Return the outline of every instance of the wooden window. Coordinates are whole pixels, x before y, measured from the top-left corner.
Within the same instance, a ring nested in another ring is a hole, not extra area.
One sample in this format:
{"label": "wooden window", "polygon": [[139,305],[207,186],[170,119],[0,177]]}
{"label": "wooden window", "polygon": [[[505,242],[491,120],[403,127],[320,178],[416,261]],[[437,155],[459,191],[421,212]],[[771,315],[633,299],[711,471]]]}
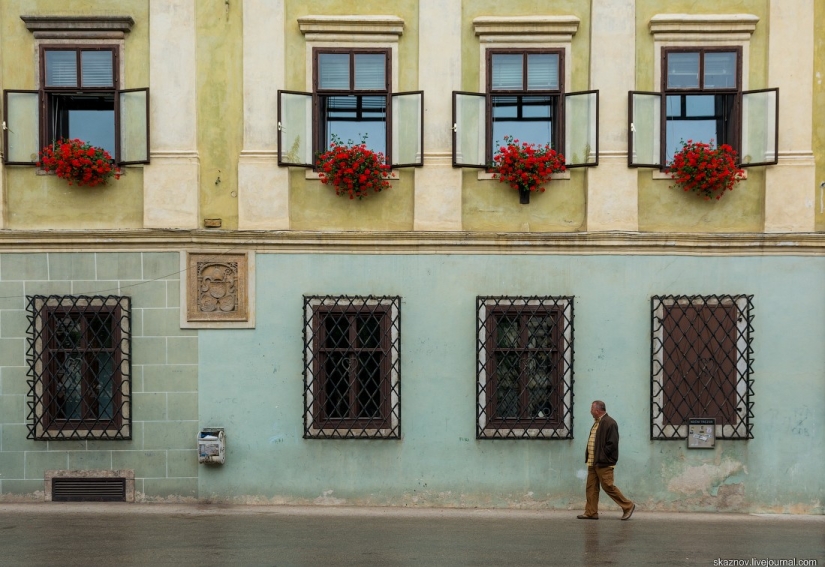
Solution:
{"label": "wooden window", "polygon": [[598,161],[598,90],[565,94],[564,73],[564,51],[557,49],[489,49],[486,53],[486,94],[454,91],[453,96],[453,166],[458,167],[488,167],[507,135],[519,141],[543,146],[548,144],[565,156],[567,167],[596,166]]}
{"label": "wooden window", "polygon": [[312,93],[278,90],[278,164],[284,166],[314,167],[314,157],[326,150],[335,139],[346,145],[365,143],[368,149],[383,154],[386,162],[395,168],[419,166],[423,165],[423,91],[392,93],[391,53],[389,49],[349,49],[313,48]]}
{"label": "wooden window", "polygon": [[748,438],[750,434],[750,395],[751,385],[750,334],[750,296],[670,297],[664,298],[654,297],[653,340],[653,390],[652,425],[654,438],[685,438],[688,418],[715,418],[718,438]]}
{"label": "wooden window", "polygon": [[675,153],[688,141],[708,143],[716,146],[727,144],[736,150],[742,167],[777,163],[777,127],[778,89],[742,91],[742,47],[692,48],[663,48],[661,56],[662,80],[660,93],[630,91],[630,139],[629,166],[634,167],[662,167],[671,162]]}
{"label": "wooden window", "polygon": [[130,438],[130,301],[128,297],[35,296],[28,299],[31,316],[30,339],[31,353],[30,366],[32,407],[29,437],[37,439],[95,438]]}
{"label": "wooden window", "polygon": [[570,438],[572,434],[572,298],[478,298],[479,313],[478,438],[532,437],[537,438]]}
{"label": "wooden window", "polygon": [[119,73],[119,48],[110,46],[41,45],[40,50],[40,87],[38,91],[26,91],[12,90],[4,92],[4,117],[9,128],[4,133],[5,159],[8,164],[21,164],[34,163],[42,146],[63,139],[78,139],[108,151],[117,164],[149,163],[148,108],[148,89],[121,89]]}
{"label": "wooden window", "polygon": [[307,298],[305,329],[309,349],[305,352],[306,394],[306,408],[305,437],[398,437],[400,433],[399,408],[399,300],[395,298]]}

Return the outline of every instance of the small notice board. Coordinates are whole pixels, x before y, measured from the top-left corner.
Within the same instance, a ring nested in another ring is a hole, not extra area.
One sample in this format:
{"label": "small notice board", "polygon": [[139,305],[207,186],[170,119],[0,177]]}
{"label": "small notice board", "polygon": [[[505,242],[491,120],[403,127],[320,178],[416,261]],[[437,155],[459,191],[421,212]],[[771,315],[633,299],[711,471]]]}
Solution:
{"label": "small notice board", "polygon": [[688,449],[712,449],[715,445],[715,428],[716,422],[715,418],[688,418]]}

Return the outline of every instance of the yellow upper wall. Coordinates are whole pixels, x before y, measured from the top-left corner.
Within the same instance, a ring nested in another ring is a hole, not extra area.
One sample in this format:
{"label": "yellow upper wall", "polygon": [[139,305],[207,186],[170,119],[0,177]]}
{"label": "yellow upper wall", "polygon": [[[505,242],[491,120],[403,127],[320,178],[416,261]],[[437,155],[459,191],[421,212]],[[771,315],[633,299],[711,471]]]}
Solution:
{"label": "yellow upper wall", "polygon": [[813,149],[816,162],[817,197],[815,201],[816,225],[816,231],[825,231],[825,178],[825,0],[815,0],[815,17],[816,27],[814,35],[815,46],[814,58],[813,105]]}
{"label": "yellow upper wall", "polygon": [[[639,191],[638,210],[640,231],[708,232],[761,232],[764,226],[765,180],[764,167],[748,168],[748,179],[738,184],[733,192],[728,192],[721,200],[706,201],[673,187],[669,179],[654,179],[653,169],[638,169]],[[744,70],[748,75],[749,89],[768,88],[768,55],[769,7],[768,0],[733,0],[721,3],[716,0],[670,0],[665,3],[660,0],[636,0],[636,90],[660,92],[662,86],[654,83],[654,39],[649,28],[650,19],[657,14],[676,13],[699,14],[752,14],[760,18],[750,41],[749,69]]]}
{"label": "yellow upper wall", "polygon": [[[128,167],[120,180],[110,182],[109,186],[89,188],[72,186],[53,175],[39,175],[33,166],[8,166],[3,168],[6,197],[6,227],[13,229],[34,228],[130,228],[141,227],[143,222],[143,180],[142,167]],[[126,35],[122,56],[124,63],[124,88],[139,88],[149,86],[148,16],[149,12],[149,0],[130,0],[127,4],[120,0],[72,0],[71,4],[63,0],[2,0],[0,7],[0,52],[2,56],[2,88],[7,89],[21,89],[32,90],[37,88],[37,57],[34,37],[26,28],[20,15],[56,15],[75,16],[98,15],[129,15],[135,22],[132,31]]]}

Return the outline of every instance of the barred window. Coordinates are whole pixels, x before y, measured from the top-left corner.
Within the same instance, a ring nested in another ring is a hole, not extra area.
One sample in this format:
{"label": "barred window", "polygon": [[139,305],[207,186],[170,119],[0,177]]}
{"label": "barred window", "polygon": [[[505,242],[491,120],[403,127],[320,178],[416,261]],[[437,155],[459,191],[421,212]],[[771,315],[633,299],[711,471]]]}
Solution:
{"label": "barred window", "polygon": [[332,297],[304,296],[304,353],[305,403],[304,438],[400,438],[400,297]]}
{"label": "barred window", "polygon": [[656,296],[652,298],[652,370],[651,439],[686,439],[688,417],[714,418],[716,422],[716,437],[722,439],[752,439],[752,331],[752,295],[714,296]]}
{"label": "barred window", "polygon": [[573,297],[478,297],[477,358],[477,438],[573,438],[572,408],[573,364]]}
{"label": "barred window", "polygon": [[131,359],[130,298],[110,296],[30,296],[28,300],[29,322],[28,357],[30,384],[28,439],[131,439]]}

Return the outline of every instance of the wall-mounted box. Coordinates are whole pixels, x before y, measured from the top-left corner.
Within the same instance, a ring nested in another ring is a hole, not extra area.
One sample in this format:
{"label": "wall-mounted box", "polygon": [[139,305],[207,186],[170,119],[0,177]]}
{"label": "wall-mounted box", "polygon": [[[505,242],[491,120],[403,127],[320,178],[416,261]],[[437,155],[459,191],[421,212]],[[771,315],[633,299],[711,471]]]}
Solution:
{"label": "wall-mounted box", "polygon": [[205,428],[200,431],[197,438],[198,450],[198,462],[202,464],[225,464],[225,436],[223,428]]}
{"label": "wall-mounted box", "polygon": [[688,449],[713,449],[715,445],[715,430],[716,422],[715,418],[688,418]]}

